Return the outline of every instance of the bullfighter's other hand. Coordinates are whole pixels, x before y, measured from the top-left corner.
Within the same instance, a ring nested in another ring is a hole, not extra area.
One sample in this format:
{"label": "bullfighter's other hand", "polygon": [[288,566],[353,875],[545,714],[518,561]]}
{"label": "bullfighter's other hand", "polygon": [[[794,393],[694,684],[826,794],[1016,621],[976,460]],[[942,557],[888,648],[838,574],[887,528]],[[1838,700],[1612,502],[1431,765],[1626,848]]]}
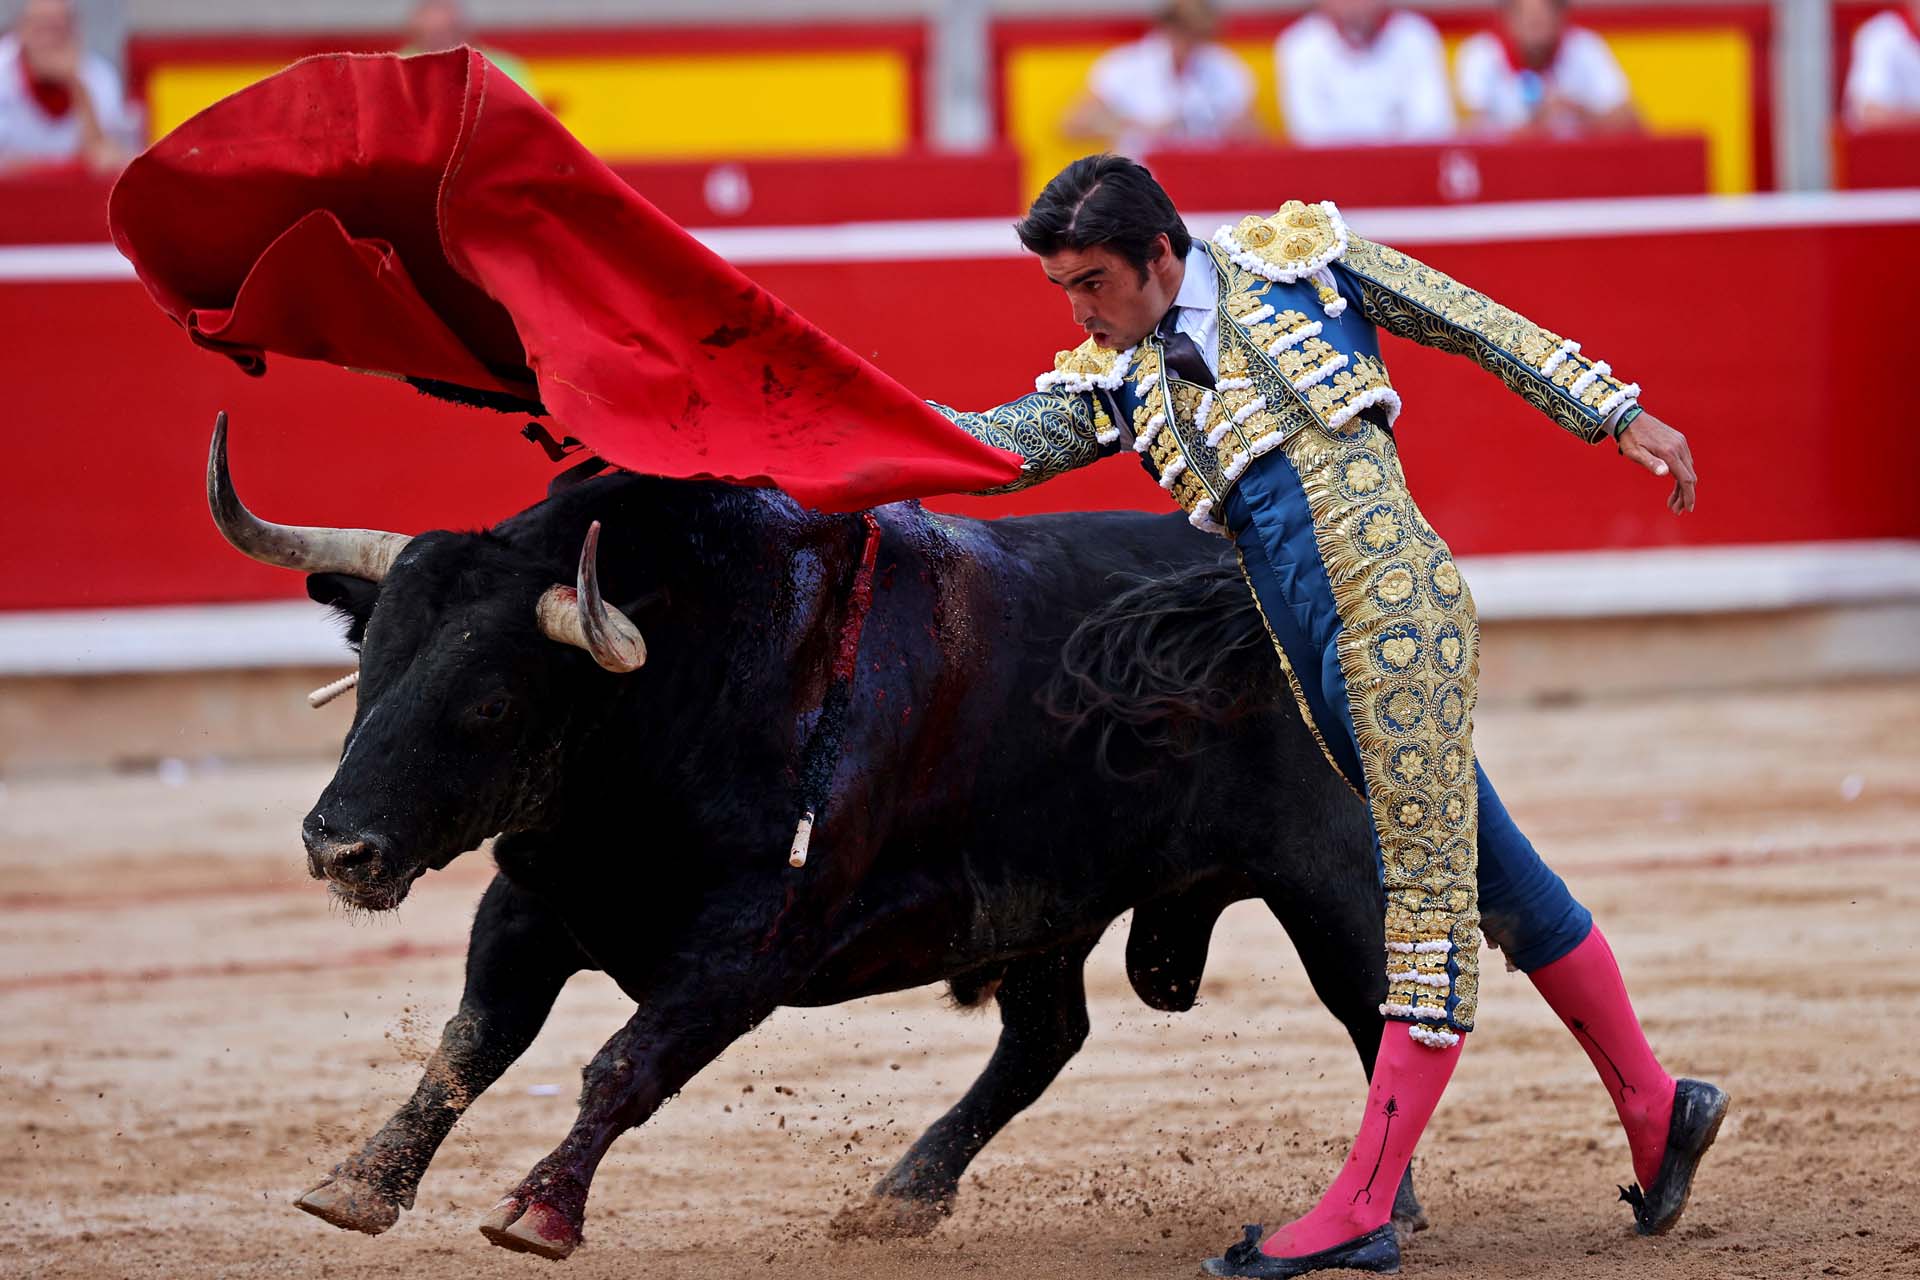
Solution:
{"label": "bullfighter's other hand", "polygon": [[1667,501],[1668,509],[1677,515],[1694,511],[1697,479],[1691,452],[1685,436],[1650,413],[1642,411],[1620,434],[1618,444],[1621,453],[1658,477],[1673,476],[1674,486]]}

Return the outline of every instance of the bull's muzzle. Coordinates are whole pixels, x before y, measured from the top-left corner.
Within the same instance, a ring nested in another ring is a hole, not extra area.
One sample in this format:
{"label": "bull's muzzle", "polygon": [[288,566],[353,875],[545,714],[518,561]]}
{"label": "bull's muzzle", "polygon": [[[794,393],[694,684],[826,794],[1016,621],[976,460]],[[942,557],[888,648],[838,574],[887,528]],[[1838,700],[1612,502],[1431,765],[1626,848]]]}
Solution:
{"label": "bull's muzzle", "polygon": [[311,877],[326,881],[340,895],[356,905],[379,911],[399,904],[416,873],[396,868],[390,847],[378,837],[363,832],[345,833],[330,830],[318,815],[309,815],[302,827]]}

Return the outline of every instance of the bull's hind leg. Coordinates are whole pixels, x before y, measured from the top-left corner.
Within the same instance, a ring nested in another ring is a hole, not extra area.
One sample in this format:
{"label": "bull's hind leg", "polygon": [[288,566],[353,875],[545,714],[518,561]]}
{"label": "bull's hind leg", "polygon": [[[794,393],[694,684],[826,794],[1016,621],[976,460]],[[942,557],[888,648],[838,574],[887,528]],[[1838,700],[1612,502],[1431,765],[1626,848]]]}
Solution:
{"label": "bull's hind leg", "polygon": [[962,1099],[925,1132],[875,1187],[868,1201],[844,1211],[834,1222],[835,1235],[882,1237],[927,1234],[950,1214],[961,1176],[971,1161],[1012,1118],[1038,1098],[1083,1045],[1089,1030],[1083,970],[1092,942],[1087,940],[1009,967],[996,995],[1002,1015],[1002,1034],[987,1067]]}
{"label": "bull's hind leg", "polygon": [[[1361,894],[1344,894],[1349,901],[1337,901],[1331,890],[1317,901],[1293,892],[1274,893],[1265,900],[1293,942],[1317,996],[1346,1029],[1358,1053],[1367,1078],[1371,1079],[1384,1021],[1378,1009],[1386,994],[1385,974],[1379,958],[1383,950],[1382,921],[1377,907],[1368,907],[1375,892],[1369,884]],[[1397,1187],[1392,1221],[1403,1244],[1430,1222],[1415,1192],[1411,1164]]]}
{"label": "bull's hind leg", "polygon": [[402,1209],[412,1207],[420,1178],[461,1113],[532,1043],[566,980],[587,964],[559,920],[503,877],[496,876],[484,895],[471,932],[464,995],[412,1096],[358,1153],[337,1165],[329,1176],[294,1202],[298,1207],[340,1227],[376,1234],[393,1225]]}

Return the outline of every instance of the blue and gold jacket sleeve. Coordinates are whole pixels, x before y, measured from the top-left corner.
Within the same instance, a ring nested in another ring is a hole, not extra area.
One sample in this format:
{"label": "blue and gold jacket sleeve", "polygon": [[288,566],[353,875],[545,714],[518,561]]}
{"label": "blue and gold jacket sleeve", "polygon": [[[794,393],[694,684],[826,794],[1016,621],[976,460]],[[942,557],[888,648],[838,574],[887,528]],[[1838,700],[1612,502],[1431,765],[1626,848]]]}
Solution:
{"label": "blue and gold jacket sleeve", "polygon": [[1582,356],[1579,344],[1547,330],[1471,288],[1397,250],[1349,233],[1337,263],[1356,281],[1365,318],[1388,333],[1474,360],[1564,429],[1591,444],[1614,437],[1636,416],[1639,387],[1614,377],[1608,363]]}
{"label": "blue and gold jacket sleeve", "polygon": [[962,412],[930,401],[930,406],[972,436],[992,446],[1015,453],[1026,459],[1019,480],[980,492],[987,495],[1018,491],[1112,454],[1120,436],[1103,393],[1119,386],[1132,351],[1117,354],[1096,348],[1090,341],[1078,349],[1057,354],[1054,371],[1037,379],[1035,392],[983,412]]}

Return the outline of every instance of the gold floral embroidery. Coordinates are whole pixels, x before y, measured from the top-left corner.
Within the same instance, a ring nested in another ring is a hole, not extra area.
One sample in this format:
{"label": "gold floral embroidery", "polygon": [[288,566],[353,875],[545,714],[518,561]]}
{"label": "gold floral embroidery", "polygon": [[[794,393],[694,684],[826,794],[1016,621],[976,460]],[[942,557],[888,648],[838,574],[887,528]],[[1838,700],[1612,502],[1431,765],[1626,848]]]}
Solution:
{"label": "gold floral embroidery", "polygon": [[[1563,345],[1561,337],[1408,255],[1352,235],[1340,262],[1360,281],[1363,312],[1371,322],[1396,335],[1475,360],[1564,429],[1591,443],[1608,437],[1598,407],[1632,396],[1631,389],[1578,354],[1567,352],[1549,375],[1539,371]],[[1595,374],[1578,394],[1570,390],[1591,374]]]}
{"label": "gold floral embroidery", "polygon": [[1335,654],[1346,682],[1366,793],[1379,845],[1387,902],[1388,1016],[1466,1031],[1473,1027],[1478,992],[1477,799],[1473,778],[1471,711],[1477,679],[1476,636],[1470,595],[1443,543],[1427,537],[1428,527],[1406,491],[1390,438],[1377,424],[1361,416],[1352,431],[1335,432],[1315,423],[1286,435],[1279,447],[1302,481],[1319,551],[1342,623]]}
{"label": "gold floral embroidery", "polygon": [[985,412],[961,412],[936,403],[930,406],[979,440],[1027,459],[1020,477],[1012,483],[981,491],[990,495],[1017,491],[1096,460],[1103,450],[1096,436],[1095,403],[1091,395],[1059,392],[1035,392]]}

